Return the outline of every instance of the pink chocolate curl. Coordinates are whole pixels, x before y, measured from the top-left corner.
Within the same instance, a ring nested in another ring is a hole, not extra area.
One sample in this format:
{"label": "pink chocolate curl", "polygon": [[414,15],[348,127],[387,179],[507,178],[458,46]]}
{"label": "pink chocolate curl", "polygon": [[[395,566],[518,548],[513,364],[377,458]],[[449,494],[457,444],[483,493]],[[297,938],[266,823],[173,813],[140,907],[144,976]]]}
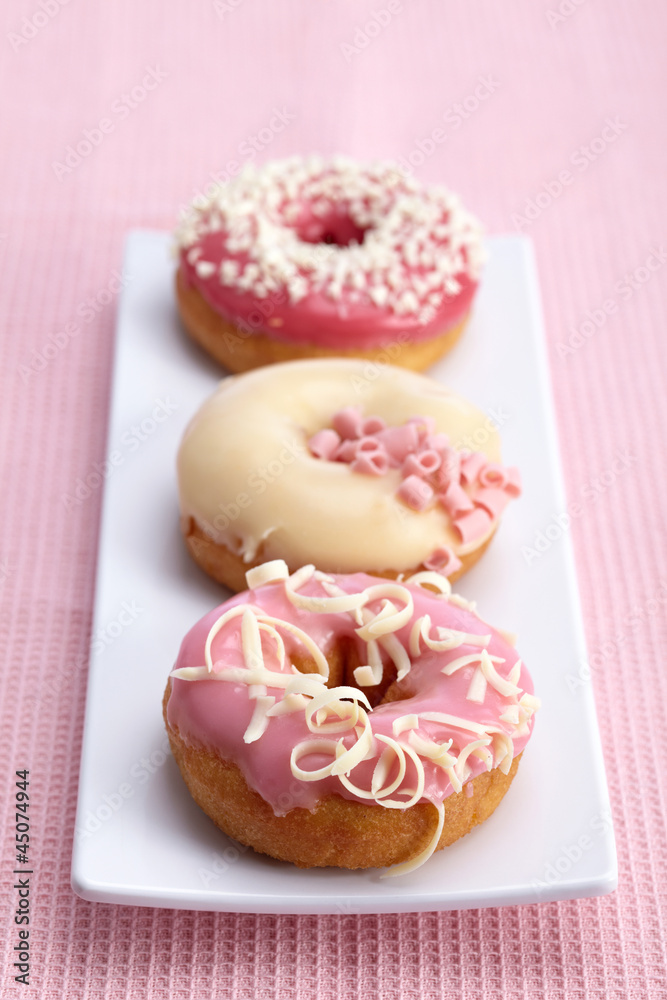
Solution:
{"label": "pink chocolate curl", "polygon": [[421,465],[415,453],[409,453],[406,457],[401,468],[401,474],[404,479],[411,475],[422,476],[423,472]]}
{"label": "pink chocolate curl", "polygon": [[446,576],[457,571],[462,565],[461,561],[452,550],[446,547],[436,549],[424,563],[425,569],[439,572]]}
{"label": "pink chocolate curl", "polygon": [[467,544],[483,537],[488,533],[492,525],[492,520],[488,512],[481,507],[476,507],[470,512],[465,514],[460,517],[455,519],[454,526],[460,535],[462,544]]}
{"label": "pink chocolate curl", "polygon": [[402,463],[408,454],[417,449],[419,442],[418,430],[414,424],[405,424],[401,426],[391,427],[377,433],[377,438],[381,441],[390,457],[396,465]]}
{"label": "pink chocolate curl", "polygon": [[355,407],[347,407],[338,411],[333,415],[332,422],[335,431],[344,439],[353,439],[359,437],[362,431],[362,419],[360,409]]}
{"label": "pink chocolate curl", "polygon": [[362,451],[360,450],[350,467],[353,471],[369,475],[383,476],[388,471],[389,465],[388,457],[384,451],[378,450],[374,452]]}
{"label": "pink chocolate curl", "polygon": [[507,470],[499,463],[488,462],[484,468],[480,472],[478,478],[481,485],[485,487],[490,487],[502,489],[506,486],[508,479]]}
{"label": "pink chocolate curl", "polygon": [[486,456],[480,452],[472,452],[462,459],[461,464],[461,479],[467,484],[471,484],[475,482],[481,470],[486,466],[487,462]]}
{"label": "pink chocolate curl", "polygon": [[425,447],[441,452],[449,446],[449,438],[446,434],[438,432],[436,433],[428,434],[425,443]]}
{"label": "pink chocolate curl", "polygon": [[378,439],[374,436],[363,436],[357,443],[357,453],[362,452],[366,452],[385,451],[384,447]]}
{"label": "pink chocolate curl", "polygon": [[356,456],[359,444],[358,440],[343,440],[337,448],[332,457],[332,460],[340,462],[351,463]]}
{"label": "pink chocolate curl", "polygon": [[401,473],[404,478],[413,474],[424,478],[428,478],[434,474],[440,466],[441,462],[441,457],[435,450],[427,450],[416,453],[412,453],[408,454],[402,466]]}
{"label": "pink chocolate curl", "polygon": [[417,475],[410,475],[402,482],[397,491],[397,497],[405,503],[411,509],[419,511],[423,510],[434,496],[434,492],[431,486]]}
{"label": "pink chocolate curl", "polygon": [[380,416],[370,416],[363,421],[362,426],[362,433],[365,435],[373,435],[386,428],[386,423]]}
{"label": "pink chocolate curl", "polygon": [[517,498],[521,493],[522,488],[521,481],[521,477],[519,471],[516,467],[509,467],[505,469],[507,477],[507,481],[505,488],[508,494],[512,497]]}
{"label": "pink chocolate curl", "polygon": [[460,457],[458,452],[454,448],[446,447],[440,451],[441,458],[441,462],[440,466],[433,476],[433,481],[436,487],[443,490],[447,488],[451,482],[458,484],[460,476]]}
{"label": "pink chocolate curl", "polygon": [[494,520],[498,519],[511,499],[508,493],[502,489],[493,487],[489,487],[478,490],[474,495],[474,501],[476,506],[483,507],[491,516]]}
{"label": "pink chocolate curl", "polygon": [[423,444],[428,436],[435,433],[435,419],[430,416],[423,416],[417,415],[408,419],[408,423],[416,426],[418,430],[420,444]]}
{"label": "pink chocolate curl", "polygon": [[311,437],[308,443],[308,447],[314,456],[325,460],[333,460],[333,456],[340,443],[340,438],[336,431],[329,429],[323,429]]}
{"label": "pink chocolate curl", "polygon": [[442,463],[442,457],[435,449],[427,448],[419,453],[417,457],[424,471],[425,475],[429,476],[433,474],[438,470]]}
{"label": "pink chocolate curl", "polygon": [[456,482],[452,480],[444,493],[439,494],[439,500],[447,512],[453,518],[473,510],[474,506],[472,501],[463,488]]}

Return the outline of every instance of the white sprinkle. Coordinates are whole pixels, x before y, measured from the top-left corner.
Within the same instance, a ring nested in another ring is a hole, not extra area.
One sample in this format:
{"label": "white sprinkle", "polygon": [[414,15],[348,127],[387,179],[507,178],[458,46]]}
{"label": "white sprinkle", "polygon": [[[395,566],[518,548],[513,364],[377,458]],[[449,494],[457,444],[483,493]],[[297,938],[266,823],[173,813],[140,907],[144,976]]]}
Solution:
{"label": "white sprinkle", "polygon": [[370,288],[369,295],[374,304],[381,308],[387,305],[389,297],[389,289],[383,285],[375,285]]}
{"label": "white sprinkle", "polygon": [[198,276],[204,279],[209,277],[215,273],[215,265],[208,261],[200,260],[195,263],[195,270]]}

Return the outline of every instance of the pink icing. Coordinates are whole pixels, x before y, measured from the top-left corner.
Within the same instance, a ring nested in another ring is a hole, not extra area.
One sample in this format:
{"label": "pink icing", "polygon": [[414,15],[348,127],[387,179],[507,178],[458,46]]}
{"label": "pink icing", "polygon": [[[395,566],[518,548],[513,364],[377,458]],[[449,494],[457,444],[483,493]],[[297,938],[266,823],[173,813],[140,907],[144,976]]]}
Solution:
{"label": "pink icing", "polygon": [[417,316],[397,315],[374,305],[357,303],[344,296],[341,301],[333,301],[321,292],[312,292],[297,303],[290,303],[285,289],[273,295],[269,299],[239,292],[220,284],[217,274],[222,261],[230,258],[223,251],[218,234],[213,234],[200,239],[203,257],[214,265],[214,274],[201,278],[183,252],[180,261],[181,273],[187,285],[195,287],[212,308],[244,332],[260,332],[276,339],[297,343],[316,343],[324,347],[348,349],[380,347],[388,342],[411,343],[427,340],[456,327],[469,313],[478,284],[464,275],[459,276],[460,291],[454,298],[446,298],[431,321],[422,324]]}
{"label": "pink icing", "polygon": [[[290,755],[296,744],[313,739],[302,710],[272,717],[260,738],[247,744],[243,738],[254,711],[248,684],[224,680],[174,680],[167,710],[168,722],[189,745],[212,747],[239,766],[248,782],[281,816],[297,805],[311,809],[324,797],[332,793],[359,801],[359,797],[341,785],[335,775],[307,782],[295,779],[290,767]],[[420,654],[412,657],[410,673],[399,685],[407,697],[379,705],[368,713],[373,735],[396,736],[392,724],[401,716],[437,711],[486,726],[494,726],[513,738],[513,757],[523,751],[532,730],[532,715],[519,727],[501,719],[511,701],[489,684],[480,703],[466,698],[476,668],[475,661],[446,676],[441,670],[457,658],[480,653],[480,645],[464,643],[453,649],[439,653],[422,644]],[[357,624],[353,613],[321,613],[295,608],[286,595],[283,582],[244,592],[207,614],[185,635],[175,664],[177,669],[204,665],[204,645],[211,629],[223,612],[248,603],[265,614],[305,630],[324,653],[344,637],[356,646],[363,664],[366,646],[355,632]],[[458,630],[469,635],[491,636],[486,651],[503,662],[494,661],[498,676],[506,679],[519,660],[516,651],[500,633],[482,621],[475,613],[425,589],[409,585],[415,606],[410,620],[393,635],[408,650],[414,621],[427,614],[432,619],[431,634],[435,636],[437,627]],[[215,670],[225,667],[244,667],[240,616],[228,621],[213,639],[211,650]],[[460,751],[476,736],[450,723],[419,720],[417,735],[440,743],[452,739],[452,754]],[[423,758],[425,784],[421,801],[441,802],[454,791],[447,773],[427,758]],[[340,591],[350,594],[387,582],[361,573],[333,578]],[[353,771],[355,784],[366,789],[384,745],[374,739],[372,754]],[[316,575],[300,588],[299,593],[317,597],[329,596]],[[331,761],[331,754],[309,753],[300,766],[313,770]],[[522,664],[514,676],[521,692],[533,692],[530,674]],[[271,639],[262,640],[266,665],[272,670],[280,669]],[[465,781],[487,769],[483,760],[470,755]],[[289,658],[299,643],[288,631],[282,631],[288,659],[284,669],[291,673]],[[270,687],[267,694],[282,698],[284,689]],[[409,769],[403,782],[407,789],[414,777]],[[367,607],[376,612],[382,608],[382,599]]]}
{"label": "pink icing", "polygon": [[311,453],[318,459],[348,463],[353,471],[368,475],[383,476],[393,469],[400,470],[401,480],[395,495],[411,509],[421,512],[437,501],[453,521],[463,544],[468,544],[486,536],[511,499],[520,494],[520,477],[517,469],[489,461],[483,453],[453,449],[446,434],[437,432],[432,417],[413,416],[401,426],[387,427],[381,417],[363,416],[360,407],[347,407],[333,414],[331,428],[318,431],[308,442]]}
{"label": "pink icing", "polygon": [[[260,174],[252,182],[238,177],[207,204],[193,206],[180,234],[180,273],[187,286],[195,287],[214,310],[245,332],[259,332],[277,339],[295,343],[313,343],[331,348],[370,348],[389,343],[422,341],[456,327],[468,314],[478,283],[483,254],[477,225],[456,200],[402,177],[392,166],[376,170],[332,163],[316,168],[287,162],[282,173]],[[310,253],[312,259],[284,260],[284,273],[264,262],[285,252],[284,233],[295,234],[302,252]],[[381,244],[368,250],[367,240],[372,233]],[[341,278],[336,261],[347,269]],[[347,249],[357,243],[356,257]],[[270,226],[274,239],[266,237]]]}

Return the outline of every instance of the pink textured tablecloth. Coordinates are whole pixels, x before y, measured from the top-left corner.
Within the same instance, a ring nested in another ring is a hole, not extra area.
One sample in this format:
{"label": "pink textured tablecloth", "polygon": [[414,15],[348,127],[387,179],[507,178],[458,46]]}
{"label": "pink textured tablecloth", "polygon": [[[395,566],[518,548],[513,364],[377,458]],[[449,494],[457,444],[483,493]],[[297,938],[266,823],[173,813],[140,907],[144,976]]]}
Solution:
{"label": "pink textured tablecloth", "polygon": [[[664,115],[667,9],[655,0],[522,0],[506,5],[489,0],[225,0],[186,5],[124,0],[14,0],[4,5],[0,68],[2,115],[0,186],[2,518],[0,528],[3,897],[1,995],[49,998],[279,997],[654,998],[666,996],[664,772],[667,768],[665,650],[666,643],[665,448],[667,425],[665,310],[667,215]],[[484,219],[490,232],[526,231],[537,246],[567,487],[582,508],[571,524],[619,850],[620,889],[606,898],[504,909],[394,916],[254,916],[153,910],[83,902],[71,892],[69,880],[100,510],[100,490],[73,510],[62,499],[104,456],[115,309],[113,282],[126,230],[139,226],[171,228],[179,207],[230,163],[307,151],[346,152],[358,158],[401,157],[423,180],[445,180]],[[29,987],[14,983],[14,770],[30,768],[33,874]],[[32,696],[52,672],[66,680],[37,702]]]}

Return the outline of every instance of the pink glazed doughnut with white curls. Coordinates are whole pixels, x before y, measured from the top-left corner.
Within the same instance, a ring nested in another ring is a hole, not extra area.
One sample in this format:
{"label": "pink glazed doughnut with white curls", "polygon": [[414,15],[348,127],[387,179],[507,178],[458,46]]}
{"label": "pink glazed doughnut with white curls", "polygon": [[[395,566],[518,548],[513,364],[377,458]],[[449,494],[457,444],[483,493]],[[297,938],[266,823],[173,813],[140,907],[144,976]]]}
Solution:
{"label": "pink glazed doughnut with white curls", "polygon": [[193,797],[224,832],[259,851],[304,867],[333,865],[346,868],[397,866],[389,874],[403,874],[425,862],[433,852],[454,842],[491,814],[507,792],[532,731],[537,701],[530,676],[507,635],[486,624],[469,603],[453,594],[447,579],[431,571],[397,582],[361,574],[331,576],[306,565],[292,575],[280,559],[248,571],[248,589],[206,615],[185,637],[164,693],[164,717],[174,755]]}

